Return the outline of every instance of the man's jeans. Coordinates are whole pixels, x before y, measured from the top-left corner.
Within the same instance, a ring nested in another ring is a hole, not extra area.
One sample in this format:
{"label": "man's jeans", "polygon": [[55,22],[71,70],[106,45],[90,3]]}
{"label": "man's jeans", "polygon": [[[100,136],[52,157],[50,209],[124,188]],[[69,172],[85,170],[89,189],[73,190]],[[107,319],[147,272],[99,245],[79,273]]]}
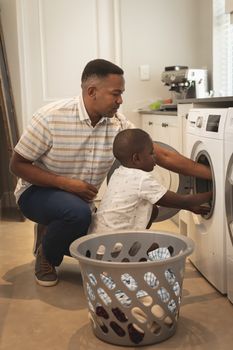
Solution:
{"label": "man's jeans", "polygon": [[69,250],[69,246],[73,241],[87,233],[91,220],[91,211],[88,203],[83,200],[76,195],[54,188],[41,187],[33,185],[23,192],[19,199],[18,204],[24,216],[33,221],[48,226],[46,234],[43,238],[42,243],[44,253],[49,262],[56,267],[61,264],[64,255],[70,255]]}

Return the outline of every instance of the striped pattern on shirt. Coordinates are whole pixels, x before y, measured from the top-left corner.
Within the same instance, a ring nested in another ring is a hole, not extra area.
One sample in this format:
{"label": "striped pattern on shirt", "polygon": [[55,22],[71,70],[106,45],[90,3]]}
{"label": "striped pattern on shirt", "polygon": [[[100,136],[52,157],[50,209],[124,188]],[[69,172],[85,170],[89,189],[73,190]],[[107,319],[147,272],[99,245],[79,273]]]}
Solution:
{"label": "striped pattern on shirt", "polygon": [[[32,161],[38,166],[50,172],[60,175],[83,180],[99,188],[107,174],[114,160],[112,149],[113,141],[117,133],[121,130],[134,127],[124,116],[118,113],[112,118],[103,117],[93,128],[90,119],[85,109],[82,96],[63,100],[45,106],[38,110],[34,115],[31,121],[15,148],[15,151],[25,158]],[[19,178],[15,193],[17,201],[24,190],[32,185],[25,181]]]}

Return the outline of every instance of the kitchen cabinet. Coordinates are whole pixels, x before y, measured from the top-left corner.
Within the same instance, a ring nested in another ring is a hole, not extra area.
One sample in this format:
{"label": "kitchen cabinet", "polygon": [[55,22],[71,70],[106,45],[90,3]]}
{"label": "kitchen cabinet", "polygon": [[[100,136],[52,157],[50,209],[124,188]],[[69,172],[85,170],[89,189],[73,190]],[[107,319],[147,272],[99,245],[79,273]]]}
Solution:
{"label": "kitchen cabinet", "polygon": [[176,115],[151,114],[141,114],[142,122],[142,129],[149,133],[153,140],[154,141],[158,141],[167,144],[172,147],[178,151],[182,150],[182,146],[180,142],[179,131],[179,126],[178,119]]}

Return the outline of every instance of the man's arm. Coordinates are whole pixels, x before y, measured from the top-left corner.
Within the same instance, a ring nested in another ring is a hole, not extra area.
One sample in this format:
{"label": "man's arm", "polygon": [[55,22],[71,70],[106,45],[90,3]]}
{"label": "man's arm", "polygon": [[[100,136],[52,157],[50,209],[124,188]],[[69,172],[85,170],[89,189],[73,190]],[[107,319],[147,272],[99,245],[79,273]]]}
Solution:
{"label": "man's arm", "polygon": [[35,165],[29,160],[23,157],[16,152],[14,152],[10,163],[10,170],[17,176],[32,184],[44,187],[52,187],[61,189],[65,191],[73,193],[77,195],[83,199],[87,201],[92,200],[98,192],[96,188],[90,184],[83,181],[62,176],[54,174],[40,168]]}
{"label": "man's arm", "polygon": [[212,180],[211,170],[210,168],[202,164],[196,162],[184,156],[177,152],[172,151],[155,143],[154,142],[154,147],[156,159],[156,163],[160,166],[167,169],[180,174],[198,177],[205,179]]}

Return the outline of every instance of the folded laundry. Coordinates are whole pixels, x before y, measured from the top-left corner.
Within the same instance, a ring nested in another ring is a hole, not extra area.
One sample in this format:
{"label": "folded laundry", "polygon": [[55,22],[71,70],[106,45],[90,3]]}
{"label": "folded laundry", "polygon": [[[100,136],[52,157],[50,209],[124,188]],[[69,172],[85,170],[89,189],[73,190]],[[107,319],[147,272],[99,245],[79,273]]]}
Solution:
{"label": "folded laundry", "polygon": [[149,260],[153,261],[167,259],[171,257],[170,250],[169,252],[168,248],[164,247],[159,247],[161,248],[158,248],[149,252],[148,255]]}

